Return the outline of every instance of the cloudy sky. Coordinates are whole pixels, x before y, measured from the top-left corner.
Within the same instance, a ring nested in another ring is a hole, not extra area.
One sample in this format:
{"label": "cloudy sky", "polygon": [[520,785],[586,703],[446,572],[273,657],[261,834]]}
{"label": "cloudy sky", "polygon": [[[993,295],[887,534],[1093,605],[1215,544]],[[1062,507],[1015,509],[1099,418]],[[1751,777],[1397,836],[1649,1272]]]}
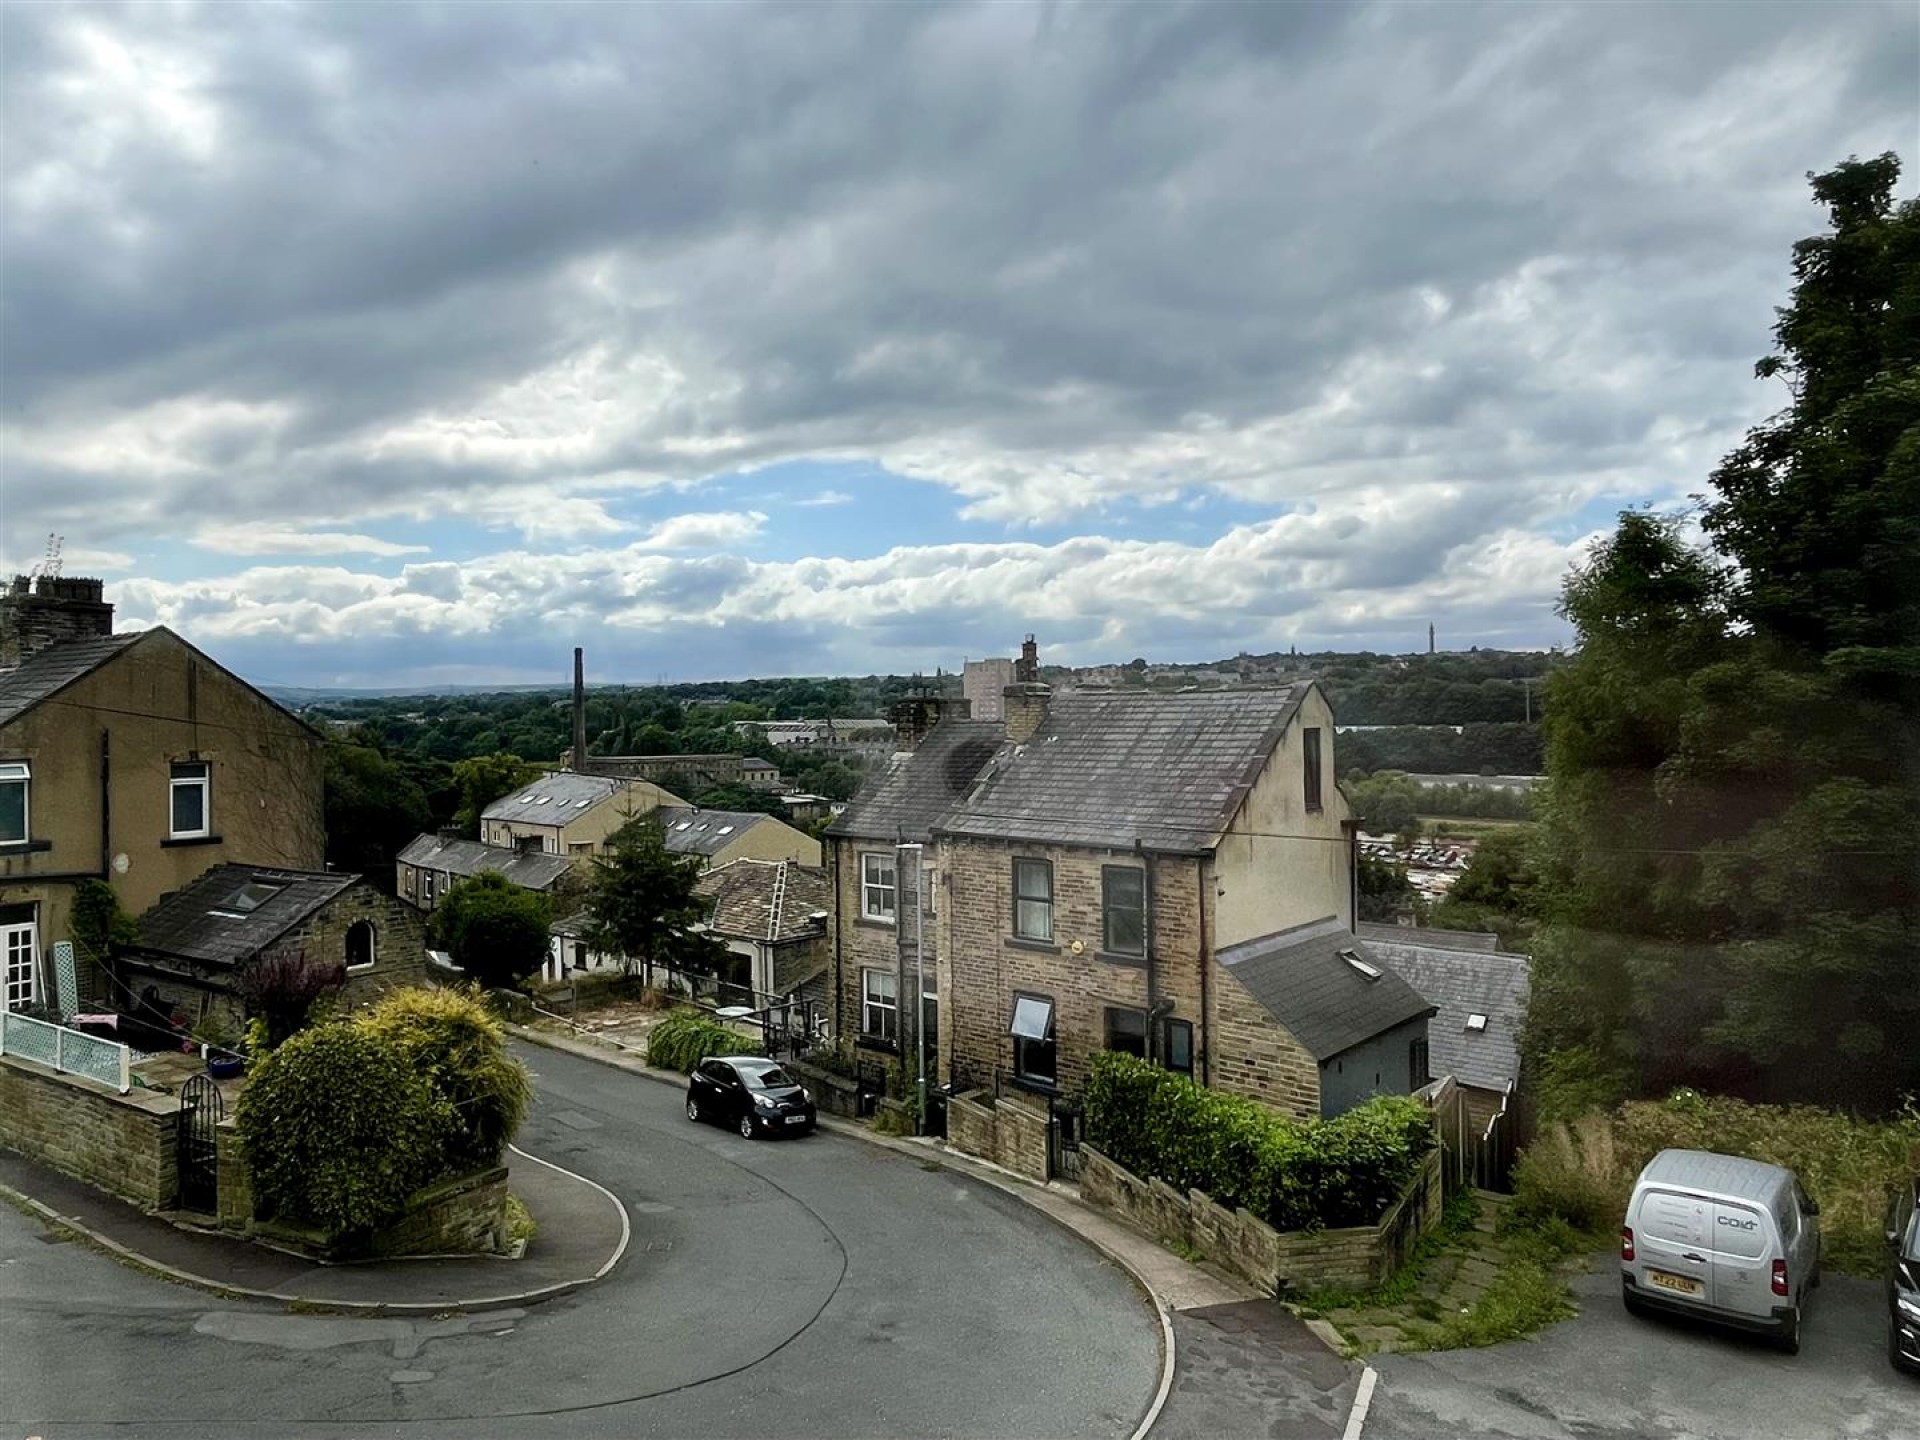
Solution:
{"label": "cloudy sky", "polygon": [[1565,638],[1551,603],[1566,566],[1623,505],[1681,500],[1784,391],[1753,378],[1798,238],[1820,227],[1803,177],[1852,153],[1920,155],[1920,11],[1829,4],[639,5],[18,5],[0,7],[4,191],[0,260],[0,560],[25,565],[59,531],[69,573],[103,574],[127,624],[167,623],[255,680],[340,686],[564,679],[577,642],[601,680],[918,670],[1011,650],[1031,629],[1051,660],[1197,659],[1280,646],[1413,649],[1434,621],[1445,645],[1539,646]]}

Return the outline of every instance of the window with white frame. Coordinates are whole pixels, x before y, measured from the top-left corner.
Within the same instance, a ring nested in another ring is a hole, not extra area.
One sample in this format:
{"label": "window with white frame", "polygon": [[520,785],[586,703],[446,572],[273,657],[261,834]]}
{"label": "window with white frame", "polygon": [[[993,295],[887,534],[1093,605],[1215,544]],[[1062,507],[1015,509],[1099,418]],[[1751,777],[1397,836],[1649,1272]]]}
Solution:
{"label": "window with white frame", "polygon": [[30,767],[25,761],[0,764],[0,844],[24,843],[30,838],[29,811]]}
{"label": "window with white frame", "polygon": [[864,1036],[891,1044],[898,1041],[898,996],[896,975],[890,970],[869,968],[862,970],[862,992],[861,1031]]}
{"label": "window with white frame", "polygon": [[206,837],[211,834],[210,813],[210,764],[203,761],[174,762],[171,766],[170,789],[170,838],[178,839]]}
{"label": "window with white frame", "polygon": [[1053,940],[1053,906],[1052,865],[1045,860],[1018,858],[1013,861],[1014,905],[1013,923],[1015,936],[1024,939],[1049,942]]}
{"label": "window with white frame", "polygon": [[31,919],[0,924],[0,982],[4,982],[0,995],[7,1010],[18,1010],[32,1005],[37,997],[37,923]]}
{"label": "window with white frame", "polygon": [[896,921],[896,877],[895,856],[889,852],[869,852],[861,855],[862,918],[891,924]]}

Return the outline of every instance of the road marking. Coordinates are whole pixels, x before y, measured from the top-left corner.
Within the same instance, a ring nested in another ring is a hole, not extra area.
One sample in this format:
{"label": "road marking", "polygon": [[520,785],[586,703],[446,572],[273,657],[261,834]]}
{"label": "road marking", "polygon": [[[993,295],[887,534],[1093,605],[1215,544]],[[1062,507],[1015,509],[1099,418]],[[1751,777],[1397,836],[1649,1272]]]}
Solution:
{"label": "road marking", "polygon": [[599,1191],[614,1207],[620,1219],[622,1230],[620,1244],[592,1278],[597,1281],[605,1277],[623,1257],[631,1242],[631,1225],[624,1203],[606,1187],[578,1173],[525,1151],[510,1143],[507,1148],[526,1159],[579,1181]]}
{"label": "road marking", "polygon": [[1363,1371],[1343,1435],[1342,1440],[1360,1440],[1364,1423],[1366,1418],[1377,1379],[1377,1372],[1370,1366],[1364,1366]]}

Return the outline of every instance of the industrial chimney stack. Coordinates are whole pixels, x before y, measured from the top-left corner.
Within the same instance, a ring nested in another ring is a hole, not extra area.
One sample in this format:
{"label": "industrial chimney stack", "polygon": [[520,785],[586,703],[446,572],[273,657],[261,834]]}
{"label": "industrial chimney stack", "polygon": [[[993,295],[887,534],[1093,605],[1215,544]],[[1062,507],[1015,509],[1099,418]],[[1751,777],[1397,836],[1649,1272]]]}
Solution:
{"label": "industrial chimney stack", "polygon": [[584,673],[583,648],[577,646],[574,650],[574,666],[572,720],[572,769],[577,773],[585,773],[587,756],[584,690]]}

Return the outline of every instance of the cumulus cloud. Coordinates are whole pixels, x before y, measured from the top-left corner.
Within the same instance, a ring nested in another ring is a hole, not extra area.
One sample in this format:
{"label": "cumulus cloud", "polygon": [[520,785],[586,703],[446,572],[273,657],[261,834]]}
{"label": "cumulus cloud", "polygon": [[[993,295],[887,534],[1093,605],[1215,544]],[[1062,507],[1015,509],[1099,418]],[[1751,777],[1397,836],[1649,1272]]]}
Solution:
{"label": "cumulus cloud", "polygon": [[[1217,498],[1271,517],[1207,562],[1291,567],[1284,590],[1318,624],[1468,602],[1473,556],[1529,583],[1469,612],[1487,634],[1546,636],[1552,557],[1597,506],[1682,495],[1780,395],[1751,380],[1799,236],[1818,226],[1803,172],[1912,141],[1912,6],[1039,5],[379,8],[292,3],[273,7],[14,7],[1,57],[0,549],[29,552],[48,529],[130,556],[156,538],[227,537],[226,554],[402,560],[414,550],[381,527],[462,524],[461,588],[474,584],[471,531],[500,532],[540,575],[583,564],[621,575],[618,605],[583,580],[563,611],[617,622],[755,597],[755,640],[854,667],[863,651],[804,650],[821,616],[725,554],[778,529],[736,500],[639,528],[634,509],[784,460],[858,461],[875,480],[945,497],[955,533],[1004,537],[1075,528],[1144,590],[1060,607],[1098,645],[1185,631],[1194,582],[1180,561],[1098,538],[1122,509]],[[913,548],[911,616],[944,596],[956,635],[1073,587],[1017,549]],[[412,564],[316,630],[344,645],[374,615],[429,615],[448,579]],[[849,549],[862,513],[829,478],[797,505],[846,505]],[[978,588],[975,564],[1038,593]],[[1344,583],[1339,605],[1301,586]]]}
{"label": "cumulus cloud", "polygon": [[200,549],[230,556],[273,556],[280,555],[325,556],[356,554],[386,557],[428,552],[428,546],[396,543],[361,534],[283,529],[246,525],[218,525],[204,527],[191,536],[191,543]]}

